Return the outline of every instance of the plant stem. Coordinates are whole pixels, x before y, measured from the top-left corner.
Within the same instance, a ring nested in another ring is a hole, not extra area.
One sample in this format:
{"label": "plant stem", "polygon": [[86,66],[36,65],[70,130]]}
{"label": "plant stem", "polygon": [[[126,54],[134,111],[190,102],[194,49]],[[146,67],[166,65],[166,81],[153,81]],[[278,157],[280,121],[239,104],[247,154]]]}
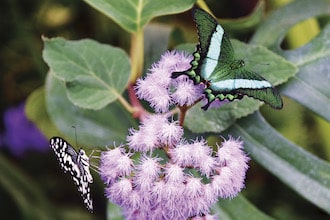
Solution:
{"label": "plant stem", "polygon": [[139,77],[141,76],[143,68],[144,56],[144,37],[143,30],[139,30],[138,32],[132,34],[131,41],[131,48],[130,52],[131,62],[131,70],[130,83],[134,84]]}

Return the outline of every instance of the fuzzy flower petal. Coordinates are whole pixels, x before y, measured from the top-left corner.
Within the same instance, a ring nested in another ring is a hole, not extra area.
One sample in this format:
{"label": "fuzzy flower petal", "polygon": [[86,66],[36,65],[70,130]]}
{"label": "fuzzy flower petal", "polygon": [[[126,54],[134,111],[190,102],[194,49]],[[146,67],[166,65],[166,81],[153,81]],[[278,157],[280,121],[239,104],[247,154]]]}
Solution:
{"label": "fuzzy flower petal", "polygon": [[183,166],[193,166],[193,159],[191,153],[191,144],[181,143],[177,145],[176,148],[171,149],[170,152],[172,159],[176,164]]}
{"label": "fuzzy flower petal", "polygon": [[144,156],[143,157],[138,166],[137,167],[136,178],[134,182],[135,182],[136,186],[142,189],[146,190],[150,190],[153,185],[155,180],[158,179],[160,171],[159,158],[151,158]]}
{"label": "fuzzy flower petal", "polygon": [[189,177],[191,178],[187,178],[186,183],[185,191],[185,195],[189,198],[197,198],[203,195],[203,185],[200,179],[199,178]]}
{"label": "fuzzy flower petal", "polygon": [[174,103],[176,103],[180,106],[184,106],[185,105],[190,106],[192,105],[199,99],[204,96],[203,95],[204,85],[194,85],[193,81],[184,76],[182,76],[178,78],[171,84],[175,87],[175,90],[171,95],[172,98]]}
{"label": "fuzzy flower petal", "polygon": [[185,177],[183,170],[180,166],[173,164],[169,164],[166,170],[166,174],[165,178],[167,183],[182,183],[184,180],[184,175]]}
{"label": "fuzzy flower petal", "polygon": [[106,184],[110,184],[117,178],[122,176],[126,176],[130,174],[133,168],[133,163],[131,159],[130,159],[128,155],[123,153],[123,148],[119,147],[112,150],[110,150],[102,152],[100,159],[99,172],[102,179]]}
{"label": "fuzzy flower petal", "polygon": [[171,123],[165,123],[160,127],[158,135],[159,135],[159,139],[162,144],[173,147],[173,146],[179,142],[183,135],[183,130],[181,126],[179,126],[177,122],[173,122]]}
{"label": "fuzzy flower petal", "polygon": [[132,182],[127,179],[123,179],[106,188],[106,195],[108,199],[114,202],[119,205],[126,206],[127,204],[131,204],[129,202],[129,199],[133,191],[133,188],[131,183]]}
{"label": "fuzzy flower petal", "polygon": [[215,194],[223,198],[231,198],[237,195],[244,187],[244,181],[246,172],[248,168],[248,164],[249,158],[245,154],[243,150],[243,142],[231,138],[228,140],[223,142],[221,147],[219,147],[217,155],[218,157],[218,162],[220,166],[218,169],[219,174],[213,177],[212,184]]}
{"label": "fuzzy flower petal", "polygon": [[181,51],[177,51],[175,50],[173,51],[169,51],[162,55],[162,56],[158,64],[162,68],[168,69],[170,73],[169,77],[171,77],[172,72],[179,72],[184,71],[190,68],[191,67],[190,63],[193,58],[193,57],[185,52]]}
{"label": "fuzzy flower petal", "polygon": [[129,130],[130,134],[127,138],[128,143],[130,148],[135,151],[142,152],[146,152],[154,149],[157,148],[158,144],[158,139],[156,135],[155,134],[154,130],[150,129],[150,127],[140,127],[140,130],[135,130],[133,129]]}

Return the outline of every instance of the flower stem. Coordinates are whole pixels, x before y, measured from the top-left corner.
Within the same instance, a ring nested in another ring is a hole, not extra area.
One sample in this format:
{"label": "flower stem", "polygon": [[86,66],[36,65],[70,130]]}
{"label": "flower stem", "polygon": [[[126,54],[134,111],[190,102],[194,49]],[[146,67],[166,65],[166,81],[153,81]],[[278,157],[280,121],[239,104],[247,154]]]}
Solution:
{"label": "flower stem", "polygon": [[189,108],[189,107],[185,105],[183,106],[178,107],[180,108],[179,123],[180,126],[183,126],[185,117],[186,115],[186,113]]}
{"label": "flower stem", "polygon": [[144,108],[141,104],[139,100],[136,95],[134,88],[134,84],[129,84],[127,90],[128,88],[128,93],[130,102],[132,106],[133,111],[130,113],[132,113],[134,118],[139,118],[142,122],[144,118],[149,114]]}
{"label": "flower stem", "polygon": [[120,95],[118,95],[118,100],[123,106],[126,110],[132,114],[134,114],[135,110],[134,106],[130,105],[124,97]]}
{"label": "flower stem", "polygon": [[131,41],[131,48],[130,52],[131,62],[131,70],[130,83],[135,83],[138,77],[139,78],[141,76],[142,68],[143,70],[144,54],[144,37],[143,30],[139,30],[138,32],[132,34]]}

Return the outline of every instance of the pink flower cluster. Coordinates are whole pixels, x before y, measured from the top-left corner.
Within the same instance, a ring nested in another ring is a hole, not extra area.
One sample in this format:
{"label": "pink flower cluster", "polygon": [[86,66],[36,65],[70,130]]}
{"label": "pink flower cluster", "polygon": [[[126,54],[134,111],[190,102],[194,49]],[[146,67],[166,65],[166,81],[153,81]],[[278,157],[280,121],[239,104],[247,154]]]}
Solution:
{"label": "pink flower cluster", "polygon": [[181,76],[176,79],[171,79],[171,73],[177,71],[183,71],[189,68],[190,57],[178,52],[167,52],[152,68],[144,80],[139,80],[137,84],[137,93],[139,97],[148,101],[157,114],[150,115],[143,120],[138,129],[130,129],[126,145],[119,146],[101,153],[99,169],[100,175],[106,186],[106,195],[109,200],[123,208],[127,219],[197,219],[203,216],[209,219],[213,218],[210,214],[210,207],[221,198],[231,198],[237,195],[244,187],[244,182],[249,160],[243,150],[243,142],[231,138],[223,141],[221,145],[217,145],[215,153],[203,138],[189,141],[184,138],[184,131],[177,121],[173,120],[169,112],[170,106],[174,104],[180,106],[191,105],[202,97],[203,88],[195,84],[185,76]]}
{"label": "pink flower cluster", "polygon": [[167,112],[170,106],[174,104],[181,106],[185,105],[190,106],[194,104],[199,99],[204,97],[203,93],[204,85],[194,85],[193,81],[189,80],[189,78],[185,76],[181,76],[175,79],[170,78],[173,72],[181,72],[190,68],[190,61],[192,60],[192,56],[182,52],[172,51],[170,52],[166,52],[157,63],[154,63],[144,79],[138,79],[136,88],[138,97],[149,102],[150,106],[154,108],[156,112],[161,113]]}
{"label": "pink flower cluster", "polygon": [[[174,122],[168,122],[167,117],[156,115],[148,117],[140,126],[140,130],[133,130],[127,138],[128,151],[122,146],[103,152],[101,156],[99,169],[102,179],[106,184],[106,196],[110,201],[119,205],[125,210],[127,219],[185,219],[209,214],[211,206],[218,201],[218,198],[231,198],[237,195],[244,187],[244,181],[249,159],[243,151],[242,142],[231,138],[223,142],[221,146],[217,146],[217,152],[213,154],[211,147],[206,144],[205,140],[196,140],[190,143],[183,138],[183,130]],[[165,151],[166,157],[156,156],[154,152],[157,148]],[[135,164],[132,152],[140,152],[141,156]],[[197,171],[198,175],[194,174],[191,169]]]}

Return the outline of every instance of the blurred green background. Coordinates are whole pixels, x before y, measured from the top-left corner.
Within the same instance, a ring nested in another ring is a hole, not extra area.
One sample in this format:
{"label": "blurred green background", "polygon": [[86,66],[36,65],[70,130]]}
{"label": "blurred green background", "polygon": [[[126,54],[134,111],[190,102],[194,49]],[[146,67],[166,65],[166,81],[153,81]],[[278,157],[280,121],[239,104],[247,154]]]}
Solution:
{"label": "blurred green background", "polygon": [[[113,22],[80,0],[5,0],[1,1],[0,26],[1,47],[0,51],[1,95],[0,107],[1,111],[0,162],[0,219],[34,219],[28,214],[30,209],[46,208],[51,213],[55,213],[60,206],[67,219],[106,219],[106,200],[103,194],[103,184],[98,180],[97,173],[93,172],[96,182],[92,187],[95,210],[95,214],[91,215],[86,211],[74,186],[71,182],[70,177],[62,173],[55,158],[48,145],[48,140],[37,132],[24,115],[24,101],[33,91],[43,85],[48,69],[41,56],[43,45],[41,36],[51,37],[60,36],[70,39],[90,38],[100,42],[123,48],[128,52],[130,40],[130,35]],[[243,193],[253,204],[266,213],[279,219],[325,219],[330,218],[325,213],[305,200],[262,168],[252,161],[252,169],[248,172],[247,189]],[[330,161],[330,124],[298,104],[284,97],[285,108],[273,114],[268,114],[268,107],[263,105],[261,112],[274,127],[290,140],[321,158]],[[212,9],[211,4],[218,9],[216,15],[221,18],[232,19],[248,15],[254,8],[258,1],[234,0],[207,1]],[[176,16],[164,16],[153,20],[154,22],[188,24],[193,28],[190,11]],[[312,21],[311,26],[306,33],[300,33],[295,36],[304,37],[298,45],[294,45],[289,38],[281,44],[285,48],[292,48],[300,46],[316,35],[318,29]],[[189,39],[176,28],[171,35],[170,47],[187,41],[196,42],[196,38]],[[247,42],[253,29],[242,32],[231,31],[231,36]],[[266,1],[268,12],[281,5],[283,1]],[[54,215],[45,216],[39,214],[40,219],[46,219]],[[8,176],[13,180],[18,180],[14,183],[6,181]]]}

